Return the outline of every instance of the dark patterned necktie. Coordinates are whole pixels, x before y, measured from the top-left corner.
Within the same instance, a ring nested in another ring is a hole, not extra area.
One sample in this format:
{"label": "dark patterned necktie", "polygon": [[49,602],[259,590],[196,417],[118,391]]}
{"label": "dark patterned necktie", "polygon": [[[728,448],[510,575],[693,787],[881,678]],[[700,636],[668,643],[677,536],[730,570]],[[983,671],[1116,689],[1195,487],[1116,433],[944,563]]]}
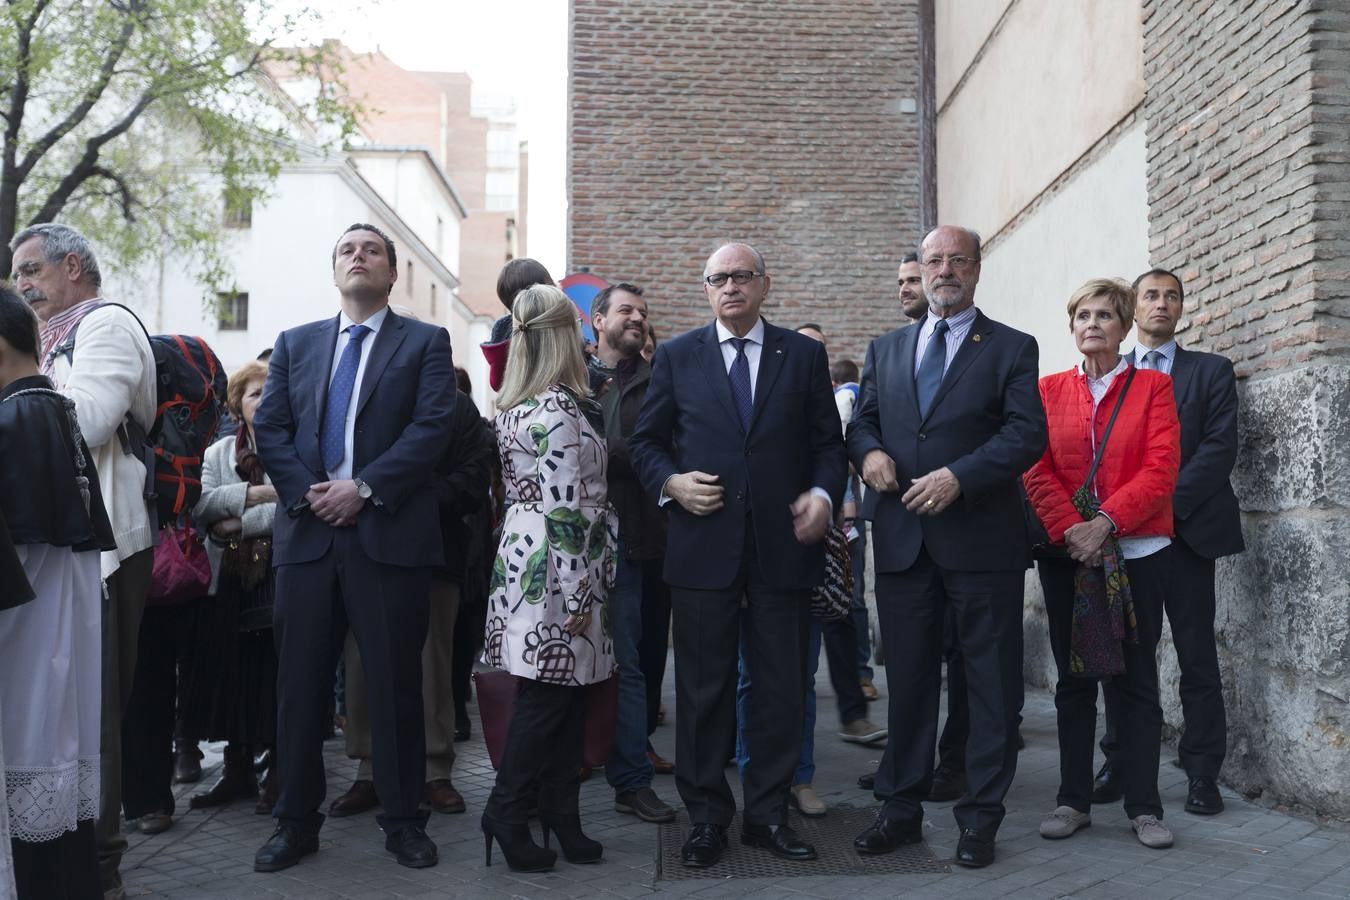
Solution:
{"label": "dark patterned necktie", "polygon": [[729,371],[729,378],[733,396],[744,430],[749,431],[753,408],[753,401],[748,358],[744,349],[750,340],[743,338],[731,338],[730,341],[735,347],[737,355]]}
{"label": "dark patterned necktie", "polygon": [[346,454],[345,442],[346,418],[361,358],[362,341],[371,331],[367,326],[356,324],[347,329],[349,339],[332,379],[328,393],[321,437],[322,460],[328,473],[335,471],[342,463]]}
{"label": "dark patterned necktie", "polygon": [[1144,356],[1140,367],[1148,370],[1161,371],[1161,362],[1163,355],[1159,350],[1150,350]]}
{"label": "dark patterned necktie", "polygon": [[916,376],[916,387],[921,417],[927,417],[943,378],[946,359],[946,341],[945,336],[949,329],[947,321],[944,319],[937,321]]}

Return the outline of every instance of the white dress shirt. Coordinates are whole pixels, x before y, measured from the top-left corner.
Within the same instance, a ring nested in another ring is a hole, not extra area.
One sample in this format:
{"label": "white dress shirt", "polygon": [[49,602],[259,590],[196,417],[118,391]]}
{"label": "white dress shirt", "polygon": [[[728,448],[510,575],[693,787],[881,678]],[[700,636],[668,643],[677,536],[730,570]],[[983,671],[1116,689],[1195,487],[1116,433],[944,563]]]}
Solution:
{"label": "white dress shirt", "polygon": [[[1164,536],[1141,536],[1139,537],[1120,537],[1118,541],[1120,546],[1122,555],[1126,560],[1142,558],[1163,549],[1171,544],[1171,539]],[[1084,374],[1093,403],[1093,420],[1095,421],[1097,410],[1116,377],[1127,369],[1129,361],[1121,355],[1115,367],[1100,378],[1095,378],[1087,374],[1082,363],[1078,364],[1078,370]],[[1091,429],[1091,444],[1094,457],[1097,449],[1095,429]],[[1109,516],[1103,512],[1103,516],[1110,520]],[[1116,528],[1116,523],[1112,520],[1112,527]],[[1092,489],[1095,495],[1095,484]]]}
{"label": "white dress shirt", "polygon": [[[946,350],[943,373],[944,377],[958,350],[968,334],[978,313],[977,307],[973,306],[947,318],[948,330],[945,335]],[[930,308],[921,325],[916,349],[914,371],[916,376],[925,355],[937,323],[940,319]]]}
{"label": "white dress shirt", "polygon": [[[344,429],[344,458],[335,470],[328,472],[329,480],[348,480],[353,478],[354,428],[362,381],[375,339],[388,313],[388,306],[361,323],[373,333],[364,336],[360,346],[361,354],[351,396],[346,413]],[[330,387],[343,354],[350,339],[348,328],[355,323],[343,311],[339,318],[339,332],[330,368]]]}

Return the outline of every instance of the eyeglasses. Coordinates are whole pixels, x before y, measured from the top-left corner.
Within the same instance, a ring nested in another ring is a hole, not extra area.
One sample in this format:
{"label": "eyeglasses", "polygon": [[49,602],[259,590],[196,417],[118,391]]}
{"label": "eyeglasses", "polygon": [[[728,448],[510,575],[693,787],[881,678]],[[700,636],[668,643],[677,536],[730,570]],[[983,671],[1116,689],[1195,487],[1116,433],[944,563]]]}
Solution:
{"label": "eyeglasses", "polygon": [[737,270],[729,273],[721,272],[705,276],[704,280],[709,286],[718,287],[725,285],[729,278],[735,285],[744,285],[763,274],[748,270]]}
{"label": "eyeglasses", "polygon": [[964,256],[957,256],[943,257],[939,256],[922,261],[922,266],[930,272],[940,271],[947,262],[955,270],[966,270],[978,261]]}

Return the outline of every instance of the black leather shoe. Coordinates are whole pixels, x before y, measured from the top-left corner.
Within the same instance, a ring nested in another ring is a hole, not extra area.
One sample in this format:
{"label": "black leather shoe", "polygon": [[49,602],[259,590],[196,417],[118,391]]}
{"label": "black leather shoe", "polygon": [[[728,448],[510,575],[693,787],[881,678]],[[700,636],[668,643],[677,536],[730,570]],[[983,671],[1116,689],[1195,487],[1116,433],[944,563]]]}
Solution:
{"label": "black leather shoe", "polygon": [[876,821],[856,838],[852,844],[859,854],[876,855],[890,853],[901,846],[922,842],[922,822],[904,820],[897,818],[888,818],[883,814],[878,814]]}
{"label": "black leather shoe", "polygon": [[742,844],[767,850],[777,857],[792,861],[803,861],[817,859],[817,854],[814,846],[802,840],[790,826],[785,825],[743,825],[741,836]]}
{"label": "black leather shoe", "polygon": [[1113,771],[1110,763],[1106,762],[1102,766],[1095,777],[1091,802],[1095,804],[1102,804],[1118,802],[1123,797],[1123,789]]}
{"label": "black leather shoe", "polygon": [[279,824],[270,839],[255,854],[254,871],[259,872],[272,872],[284,870],[297,864],[303,856],[317,852],[318,846],[317,833],[305,833],[297,826],[290,824]]}
{"label": "black leather shoe", "polygon": [[949,802],[957,799],[965,793],[966,787],[966,777],[963,769],[943,765],[938,767],[935,773],[928,798],[932,802]]}
{"label": "black leather shoe", "polygon": [[438,861],[438,851],[436,845],[427,835],[422,826],[410,825],[401,828],[386,836],[386,850],[395,854],[397,862],[401,865],[412,868],[424,868],[436,865]]}
{"label": "black leather shoe", "polygon": [[874,791],[876,772],[861,775],[857,780],[858,787],[863,790],[870,791]]}
{"label": "black leather shoe", "polygon": [[1224,804],[1214,778],[1206,776],[1194,776],[1189,778],[1188,793],[1184,808],[1187,812],[1200,815],[1214,815],[1223,811]]}
{"label": "black leather shoe", "polygon": [[723,826],[707,823],[693,825],[689,837],[684,844],[681,851],[681,861],[686,866],[698,868],[707,868],[716,864],[727,846],[726,830]]}
{"label": "black leather shoe", "polygon": [[971,868],[979,868],[989,866],[995,859],[995,841],[993,835],[982,833],[974,829],[962,829],[953,861],[959,865]]}

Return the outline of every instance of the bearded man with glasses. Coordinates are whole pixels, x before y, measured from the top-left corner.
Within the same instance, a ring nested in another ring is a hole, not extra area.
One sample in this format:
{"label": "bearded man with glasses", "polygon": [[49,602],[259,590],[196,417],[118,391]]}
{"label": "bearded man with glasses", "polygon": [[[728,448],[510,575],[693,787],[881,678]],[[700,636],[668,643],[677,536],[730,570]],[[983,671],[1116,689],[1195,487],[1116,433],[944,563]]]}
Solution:
{"label": "bearded man with glasses", "polygon": [[950,608],[968,685],[970,730],[965,759],[966,790],[953,809],[961,831],[954,862],[974,868],[993,862],[995,835],[1004,815],[1003,800],[1014,776],[1022,701],[1022,602],[1024,571],[1032,564],[1020,489],[1020,474],[1038,460],[1046,445],[1046,424],[1038,390],[1038,349],[1034,338],[986,318],[973,304],[980,271],[980,240],[968,229],[943,225],[930,232],[919,249],[928,313],[917,326],[897,329],[873,341],[867,353],[856,411],[846,436],[850,458],[875,496],[872,525],[877,604],[888,675],[890,740],[875,778],[874,795],[883,804],[876,822],[854,841],[859,853],[879,854],[922,840],[923,803],[933,783],[944,623]]}

